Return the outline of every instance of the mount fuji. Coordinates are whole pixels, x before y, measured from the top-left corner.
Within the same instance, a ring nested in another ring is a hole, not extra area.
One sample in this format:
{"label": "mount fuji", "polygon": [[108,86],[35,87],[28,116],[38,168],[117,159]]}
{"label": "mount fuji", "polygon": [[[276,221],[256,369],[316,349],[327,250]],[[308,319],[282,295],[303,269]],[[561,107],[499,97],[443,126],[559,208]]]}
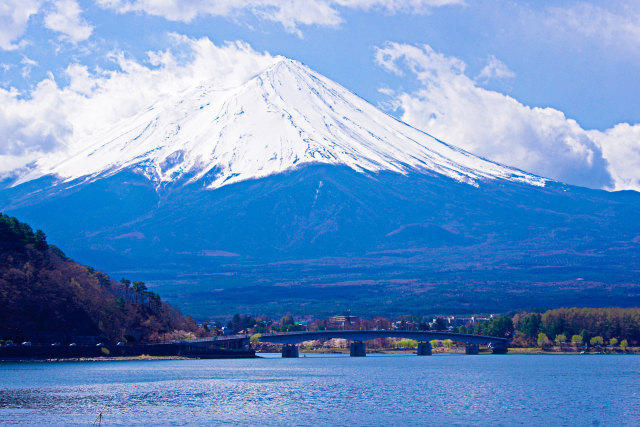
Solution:
{"label": "mount fuji", "polygon": [[293,60],[282,58],[238,87],[222,87],[215,81],[205,82],[115,124],[61,163],[42,158],[30,171],[5,182],[0,194],[0,209],[47,231],[50,239],[76,259],[117,274],[143,279],[176,303],[201,317],[240,311],[254,314],[338,312],[348,308],[363,313],[416,313],[490,311],[534,306],[640,304],[640,194],[633,192],[608,192],[569,186],[486,160],[436,139],[388,115],[336,83]]}
{"label": "mount fuji", "polygon": [[282,59],[241,86],[217,90],[215,81],[205,83],[175,99],[164,100],[135,116],[120,122],[88,148],[61,163],[51,165],[42,160],[37,169],[21,178],[17,183],[29,181],[44,175],[54,175],[68,182],[79,180],[86,183],[110,176],[133,167],[159,186],[177,182],[184,184],[199,182],[209,190],[246,180],[262,178],[308,164],[343,165],[360,172],[434,173],[474,185],[480,180],[502,179],[542,186],[545,180],[477,157],[462,150],[445,144],[391,117],[342,87],[293,60]]}

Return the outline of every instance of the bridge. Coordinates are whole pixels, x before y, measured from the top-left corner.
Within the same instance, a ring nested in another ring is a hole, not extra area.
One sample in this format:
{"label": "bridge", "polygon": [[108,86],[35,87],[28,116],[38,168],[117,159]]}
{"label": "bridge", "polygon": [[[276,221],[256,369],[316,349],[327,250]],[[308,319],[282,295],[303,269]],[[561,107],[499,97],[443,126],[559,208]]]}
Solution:
{"label": "bridge", "polygon": [[508,350],[509,340],[505,338],[470,334],[462,334],[445,331],[411,331],[389,330],[328,330],[324,331],[310,331],[262,334],[259,338],[261,342],[284,344],[282,351],[282,357],[298,357],[299,351],[296,345],[302,342],[321,339],[341,338],[352,341],[350,345],[350,354],[353,358],[366,356],[366,341],[379,338],[406,338],[418,341],[417,355],[422,356],[431,355],[432,351],[430,341],[448,339],[466,344],[466,354],[478,354],[480,344],[490,345],[493,354],[506,354]]}
{"label": "bridge", "polygon": [[[353,358],[366,356],[366,341],[379,338],[406,338],[418,341],[417,355],[421,356],[432,355],[431,341],[448,339],[466,344],[465,354],[478,354],[480,344],[485,344],[489,346],[494,354],[507,354],[509,341],[507,338],[469,334],[462,334],[445,331],[412,331],[390,330],[326,330],[324,331],[311,331],[272,333],[261,334],[259,340],[265,342],[283,344],[282,357],[289,358],[299,357],[299,348],[295,345],[302,342],[322,339],[341,338],[351,341],[350,346],[350,354]],[[172,344],[185,346],[186,350],[195,354],[199,352],[210,352],[214,350],[222,350],[242,352],[250,352],[250,335],[232,335],[203,338],[192,340],[185,340],[171,341]]]}

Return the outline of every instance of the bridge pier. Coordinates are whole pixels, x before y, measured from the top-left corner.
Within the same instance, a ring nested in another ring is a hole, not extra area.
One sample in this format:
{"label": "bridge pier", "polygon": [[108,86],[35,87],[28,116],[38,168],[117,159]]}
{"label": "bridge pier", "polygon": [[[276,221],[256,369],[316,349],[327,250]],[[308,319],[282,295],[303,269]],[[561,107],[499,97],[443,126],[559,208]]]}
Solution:
{"label": "bridge pier", "polygon": [[470,355],[478,355],[479,353],[479,346],[476,344],[467,344],[467,345],[465,349],[465,354]]}
{"label": "bridge pier", "polygon": [[284,344],[282,348],[282,357],[285,358],[298,358],[299,356],[299,350],[297,346],[293,344]]}
{"label": "bridge pier", "polygon": [[364,342],[360,341],[355,341],[350,344],[350,356],[353,357],[365,357],[366,355],[366,345]]}
{"label": "bridge pier", "polygon": [[417,354],[419,356],[428,356],[432,355],[432,348],[430,343],[428,342],[420,342],[418,343]]}
{"label": "bridge pier", "polygon": [[502,341],[498,342],[495,342],[491,343],[492,353],[493,354],[507,354],[508,350],[508,346],[506,342]]}

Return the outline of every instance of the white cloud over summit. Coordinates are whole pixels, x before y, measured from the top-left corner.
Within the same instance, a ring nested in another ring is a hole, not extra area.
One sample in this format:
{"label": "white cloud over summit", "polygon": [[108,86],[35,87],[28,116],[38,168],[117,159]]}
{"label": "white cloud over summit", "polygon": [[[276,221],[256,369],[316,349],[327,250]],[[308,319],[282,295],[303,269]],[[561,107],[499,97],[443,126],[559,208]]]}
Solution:
{"label": "white cloud over summit", "polygon": [[[567,183],[595,188],[640,190],[640,125],[621,124],[605,132],[584,130],[576,121],[568,118],[560,111],[550,108],[529,107],[506,95],[485,89],[465,74],[466,64],[461,60],[438,53],[429,46],[388,43],[376,49],[376,62],[385,69],[396,74],[410,73],[420,84],[420,88],[413,92],[390,93],[392,105],[402,111],[402,119],[415,127],[425,130],[437,138],[492,160]],[[503,70],[482,72],[479,77],[503,76],[512,77]],[[503,69],[495,66],[496,58],[490,58],[490,70]]]}
{"label": "white cloud over summit", "polygon": [[[70,84],[61,87],[52,75],[38,83],[27,98],[15,90],[0,89],[0,132],[5,142],[0,145],[0,172],[8,172],[44,156],[61,159],[73,151],[85,148],[97,133],[110,127],[119,120],[139,112],[161,99],[174,96],[207,80],[214,80],[220,88],[238,86],[279,59],[266,53],[257,52],[247,45],[239,42],[217,46],[207,38],[195,39],[174,35],[172,49],[148,53],[148,62],[144,64],[128,58],[121,51],[111,54],[117,69],[109,71],[100,69],[90,70],[85,66],[78,64],[69,65],[66,72]],[[173,51],[190,54],[186,61],[180,61]]]}

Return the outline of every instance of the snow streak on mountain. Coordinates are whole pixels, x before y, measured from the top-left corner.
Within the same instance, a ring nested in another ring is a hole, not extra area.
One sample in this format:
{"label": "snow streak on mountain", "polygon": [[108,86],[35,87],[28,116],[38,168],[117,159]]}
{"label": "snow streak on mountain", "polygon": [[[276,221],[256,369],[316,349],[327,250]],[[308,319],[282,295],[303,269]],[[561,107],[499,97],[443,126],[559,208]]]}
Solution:
{"label": "snow streak on mountain", "polygon": [[393,171],[404,174],[411,172],[438,174],[476,186],[480,180],[503,179],[544,186],[545,179],[491,162],[444,143],[391,117],[339,85],[293,60],[281,59],[264,71],[238,87],[221,90],[211,81],[175,98],[161,101],[143,112],[121,121],[87,148],[58,165],[42,160],[34,171],[20,179],[17,184],[47,175],[55,175],[66,181],[80,179],[90,181],[109,176],[125,169],[134,169],[159,185],[170,182],[202,182],[207,188],[214,189],[232,183],[269,176],[309,163],[345,165],[359,172]]}

